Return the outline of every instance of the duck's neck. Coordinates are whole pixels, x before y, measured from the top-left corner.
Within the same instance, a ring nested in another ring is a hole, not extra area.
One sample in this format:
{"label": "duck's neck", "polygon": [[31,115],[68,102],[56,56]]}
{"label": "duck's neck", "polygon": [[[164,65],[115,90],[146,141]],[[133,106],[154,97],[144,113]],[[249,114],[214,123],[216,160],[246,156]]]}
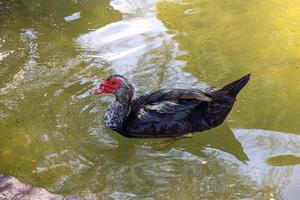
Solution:
{"label": "duck's neck", "polygon": [[105,116],[105,123],[106,127],[107,127],[114,130],[121,130],[123,126],[123,124],[130,112],[131,106],[131,102],[132,96],[128,96],[130,95],[126,96],[116,96],[116,100],[108,107]]}

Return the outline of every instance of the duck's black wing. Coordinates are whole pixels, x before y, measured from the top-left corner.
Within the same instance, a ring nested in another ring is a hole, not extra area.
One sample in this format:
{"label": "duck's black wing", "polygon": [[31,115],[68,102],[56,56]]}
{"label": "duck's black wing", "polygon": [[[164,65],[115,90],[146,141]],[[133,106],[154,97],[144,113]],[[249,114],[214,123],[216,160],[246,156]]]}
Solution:
{"label": "duck's black wing", "polygon": [[209,102],[212,100],[210,95],[200,90],[192,89],[162,89],[147,95],[140,96],[139,98],[134,100],[132,103],[131,112],[134,113],[138,112],[144,106],[149,104],[153,104],[165,101],[179,103],[184,100],[189,101],[195,101],[199,103],[204,102]]}
{"label": "duck's black wing", "polygon": [[163,89],[148,95],[144,95],[133,101],[130,114],[124,124],[123,135],[130,137],[138,137],[142,138],[153,137],[172,137],[182,135],[191,129],[191,125],[186,119],[199,107],[207,107],[208,103],[212,100],[209,95],[199,90],[189,89],[191,90],[179,89]]}

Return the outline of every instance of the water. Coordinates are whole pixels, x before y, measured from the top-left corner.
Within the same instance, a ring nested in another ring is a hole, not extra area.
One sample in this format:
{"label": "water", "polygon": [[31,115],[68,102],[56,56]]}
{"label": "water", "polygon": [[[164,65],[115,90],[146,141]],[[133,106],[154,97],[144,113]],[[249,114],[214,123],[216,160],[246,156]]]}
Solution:
{"label": "water", "polygon": [[[300,154],[300,106],[300,78],[300,40],[298,36],[300,24],[300,8],[297,1],[207,1],[203,0],[167,1],[146,0],[30,1],[2,1],[0,5],[1,18],[0,47],[0,173],[14,175],[24,181],[61,194],[76,194],[86,199],[294,199],[299,198]],[[106,106],[114,99],[110,96],[90,97],[88,93],[100,80],[114,73],[123,74],[134,81],[138,95],[165,87],[200,88],[219,87],[250,72],[252,73],[252,80],[239,96],[238,100],[226,122],[218,128],[180,140],[168,147],[160,147],[161,140],[138,140],[125,138],[105,128],[102,121]]]}

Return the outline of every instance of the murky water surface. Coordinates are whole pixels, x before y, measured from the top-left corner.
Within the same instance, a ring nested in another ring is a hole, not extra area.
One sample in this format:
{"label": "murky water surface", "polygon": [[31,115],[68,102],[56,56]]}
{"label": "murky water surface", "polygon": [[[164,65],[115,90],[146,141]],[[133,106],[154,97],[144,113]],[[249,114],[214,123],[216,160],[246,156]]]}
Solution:
{"label": "murky water surface", "polygon": [[[297,199],[300,195],[300,45],[300,7],[298,1],[257,1],[161,0],[104,0],[64,1],[13,0],[0,2],[0,148],[0,173],[15,175],[22,180],[61,194],[76,194],[86,199],[279,199]],[[102,121],[106,106],[114,99],[110,96],[90,97],[88,93],[100,80],[114,73],[125,75],[135,83],[138,94],[169,87],[198,88],[219,87],[251,71],[253,79],[240,95],[227,121],[220,127],[179,141],[167,147],[159,147],[161,140],[141,140],[127,139],[104,127]]]}

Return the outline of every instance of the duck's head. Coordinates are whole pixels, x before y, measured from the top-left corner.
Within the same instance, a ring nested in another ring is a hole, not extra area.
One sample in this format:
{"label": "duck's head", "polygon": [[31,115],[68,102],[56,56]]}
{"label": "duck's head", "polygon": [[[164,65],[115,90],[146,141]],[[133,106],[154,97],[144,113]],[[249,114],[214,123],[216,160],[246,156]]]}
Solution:
{"label": "duck's head", "polygon": [[92,95],[96,95],[108,93],[109,94],[113,94],[118,97],[119,96],[129,95],[132,96],[134,92],[134,88],[128,79],[123,76],[119,75],[114,75],[110,76],[101,82],[98,88],[94,89],[89,93]]}

